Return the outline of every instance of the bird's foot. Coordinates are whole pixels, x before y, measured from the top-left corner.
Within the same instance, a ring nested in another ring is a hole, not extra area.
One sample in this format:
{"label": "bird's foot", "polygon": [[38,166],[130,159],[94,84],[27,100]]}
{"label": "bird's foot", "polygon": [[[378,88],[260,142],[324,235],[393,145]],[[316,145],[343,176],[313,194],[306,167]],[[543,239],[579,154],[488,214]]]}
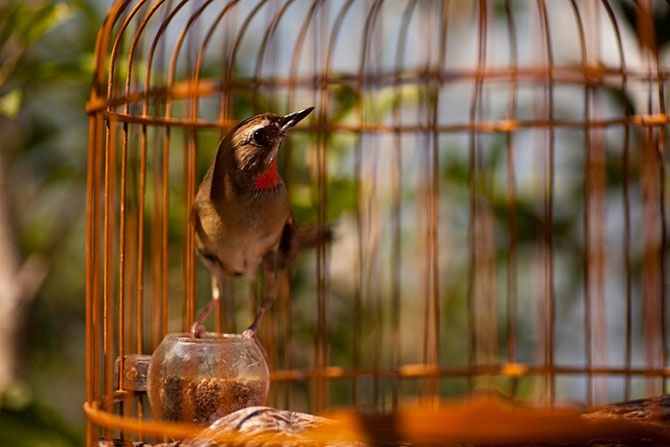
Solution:
{"label": "bird's foot", "polygon": [[200,324],[196,321],[191,327],[191,331],[190,329],[191,335],[195,338],[201,338],[202,336],[206,331],[204,325]]}
{"label": "bird's foot", "polygon": [[242,336],[245,338],[258,340],[258,338],[255,330],[250,328],[248,328],[242,332]]}

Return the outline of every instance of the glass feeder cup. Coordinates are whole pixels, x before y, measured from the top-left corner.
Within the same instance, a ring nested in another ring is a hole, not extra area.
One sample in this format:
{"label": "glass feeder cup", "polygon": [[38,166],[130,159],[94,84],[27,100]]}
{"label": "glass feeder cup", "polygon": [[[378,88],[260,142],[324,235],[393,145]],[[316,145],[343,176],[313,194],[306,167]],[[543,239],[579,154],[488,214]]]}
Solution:
{"label": "glass feeder cup", "polygon": [[265,404],[269,388],[269,371],[264,355],[254,339],[235,334],[206,333],[197,339],[188,333],[167,334],[152,355],[148,371],[147,392],[154,417],[167,421],[174,421],[207,424],[225,415],[245,407]]}

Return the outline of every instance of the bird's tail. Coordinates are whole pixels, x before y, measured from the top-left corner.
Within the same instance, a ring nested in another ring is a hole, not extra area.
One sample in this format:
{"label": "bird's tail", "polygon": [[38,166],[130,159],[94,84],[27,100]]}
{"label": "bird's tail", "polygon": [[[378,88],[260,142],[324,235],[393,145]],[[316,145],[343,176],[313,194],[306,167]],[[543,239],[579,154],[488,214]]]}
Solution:
{"label": "bird's tail", "polygon": [[294,233],[294,243],[297,250],[303,250],[312,249],[332,242],[334,238],[333,230],[330,224],[319,225],[316,224],[297,227]]}

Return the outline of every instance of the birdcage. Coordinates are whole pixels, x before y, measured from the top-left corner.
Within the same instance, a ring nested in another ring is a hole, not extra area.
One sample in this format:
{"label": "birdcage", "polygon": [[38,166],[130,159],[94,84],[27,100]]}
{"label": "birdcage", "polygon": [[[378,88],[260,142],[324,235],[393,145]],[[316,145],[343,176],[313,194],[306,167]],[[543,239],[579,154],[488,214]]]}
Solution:
{"label": "birdcage", "polygon": [[[414,444],[578,441],[611,436],[668,442],[668,434],[609,410],[604,418],[584,418],[602,405],[664,395],[668,385],[668,194],[667,163],[670,5],[660,1],[358,1],[118,0],[113,4],[98,34],[92,92],[86,109],[90,117],[87,212],[86,325],[88,446],[97,445],[99,439],[156,442],[182,439],[198,430],[190,424],[161,422],[152,413],[145,394],[136,385],[150,355],[166,334],[187,331],[197,310],[210,297],[209,274],[197,258],[189,215],[196,191],[223,135],[238,122],[259,112],[287,113],[314,105],[314,112],[292,131],[281,149],[278,166],[289,192],[296,222],[333,225],[335,236],[330,244],[299,254],[291,267],[279,277],[279,297],[258,331],[271,370],[269,406],[338,418],[350,429],[362,431],[370,445],[383,441]],[[218,332],[239,332],[260,304],[258,286],[234,279],[207,326]]]}

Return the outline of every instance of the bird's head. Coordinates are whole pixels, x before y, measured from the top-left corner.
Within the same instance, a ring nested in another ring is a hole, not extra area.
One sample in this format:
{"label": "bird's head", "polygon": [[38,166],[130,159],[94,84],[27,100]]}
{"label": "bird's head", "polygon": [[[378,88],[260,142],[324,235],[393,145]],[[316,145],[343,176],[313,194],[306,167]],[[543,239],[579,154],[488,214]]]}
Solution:
{"label": "bird's head", "polygon": [[229,132],[222,142],[221,148],[225,153],[226,163],[232,163],[233,167],[232,174],[234,183],[240,188],[252,187],[258,190],[273,189],[282,182],[276,167],[278,151],[289,130],[308,115],[315,107],[311,107],[283,116],[270,113],[264,113],[253,116],[241,122]]}

